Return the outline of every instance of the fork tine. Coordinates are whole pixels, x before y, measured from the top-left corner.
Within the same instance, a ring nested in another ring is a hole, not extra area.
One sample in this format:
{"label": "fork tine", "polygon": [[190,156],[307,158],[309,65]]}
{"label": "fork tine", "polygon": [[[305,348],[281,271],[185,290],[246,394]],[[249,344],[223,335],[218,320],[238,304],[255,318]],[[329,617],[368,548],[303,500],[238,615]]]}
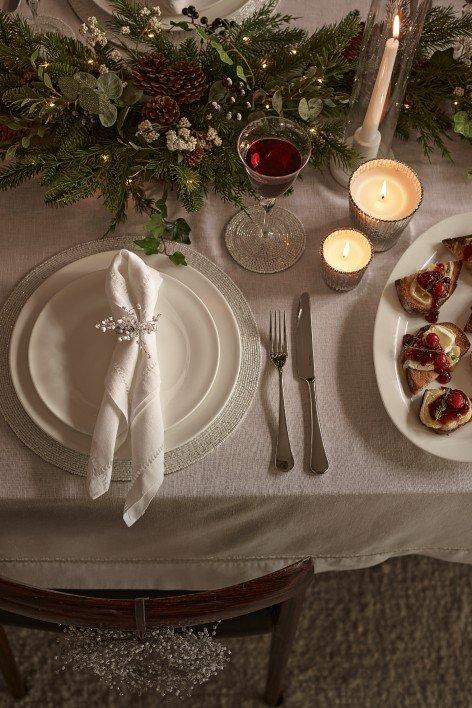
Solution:
{"label": "fork tine", "polygon": [[270,354],[274,353],[273,352],[273,334],[272,315],[272,311],[270,311],[270,321],[269,334],[270,350]]}
{"label": "fork tine", "polygon": [[283,313],[283,352],[286,356],[287,352],[287,343],[286,324],[286,319],[285,310]]}
{"label": "fork tine", "polygon": [[279,309],[278,312],[278,347],[277,349],[279,356],[282,350],[281,327],[281,313]]}

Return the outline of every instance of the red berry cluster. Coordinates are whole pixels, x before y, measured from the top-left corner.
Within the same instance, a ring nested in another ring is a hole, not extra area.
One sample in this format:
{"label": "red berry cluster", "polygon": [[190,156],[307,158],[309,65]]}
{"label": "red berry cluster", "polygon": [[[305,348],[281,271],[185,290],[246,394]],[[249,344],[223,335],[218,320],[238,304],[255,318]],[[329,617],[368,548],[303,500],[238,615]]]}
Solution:
{"label": "red berry cluster", "polygon": [[469,410],[468,398],[462,390],[446,388],[444,394],[429,404],[429,410],[431,417],[439,422],[443,425],[456,420],[466,414]]}
{"label": "red berry cluster", "polygon": [[424,366],[433,363],[435,372],[438,374],[438,381],[443,384],[448,383],[451,379],[451,372],[450,374],[451,363],[441,346],[439,338],[434,332],[429,332],[424,336],[424,330],[421,330],[416,337],[409,334],[405,335],[403,339],[403,345],[405,349],[405,358],[415,361]]}
{"label": "red berry cluster", "polygon": [[450,289],[451,281],[449,277],[444,276],[445,268],[445,264],[441,263],[437,263],[434,270],[428,271],[424,271],[418,274],[417,279],[418,284],[432,296],[433,300],[430,312],[425,318],[430,322],[436,322],[437,320],[441,303],[448,295]]}

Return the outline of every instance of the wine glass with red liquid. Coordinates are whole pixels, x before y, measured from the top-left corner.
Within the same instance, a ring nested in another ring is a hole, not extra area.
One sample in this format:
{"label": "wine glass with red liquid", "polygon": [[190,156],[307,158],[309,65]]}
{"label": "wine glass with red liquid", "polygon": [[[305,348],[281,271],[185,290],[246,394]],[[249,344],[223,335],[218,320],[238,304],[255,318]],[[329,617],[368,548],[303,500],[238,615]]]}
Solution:
{"label": "wine glass with red liquid", "polygon": [[231,255],[239,264],[249,270],[262,273],[274,273],[288,268],[298,260],[305,248],[305,234],[302,224],[290,211],[275,205],[275,200],[290,188],[310,157],[311,151],[311,139],[307,130],[301,125],[287,118],[272,116],[251,122],[242,131],[238,139],[238,153],[245,167],[254,191],[259,199],[257,204],[236,214],[227,226],[225,237],[226,244]]}

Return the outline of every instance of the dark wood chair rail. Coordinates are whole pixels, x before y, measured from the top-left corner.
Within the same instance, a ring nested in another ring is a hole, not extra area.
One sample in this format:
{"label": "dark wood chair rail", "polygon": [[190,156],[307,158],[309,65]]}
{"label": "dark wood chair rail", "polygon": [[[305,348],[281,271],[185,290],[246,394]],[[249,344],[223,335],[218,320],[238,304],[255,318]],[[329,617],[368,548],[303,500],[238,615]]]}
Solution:
{"label": "dark wood chair rail", "polygon": [[[280,704],[282,697],[282,682],[302,607],[304,594],[314,575],[313,559],[307,558],[282,569],[261,577],[236,585],[212,591],[157,596],[151,591],[142,593],[131,591],[122,592],[102,591],[92,595],[88,592],[68,592],[37,588],[19,583],[0,577],[0,623],[22,626],[43,626],[48,630],[60,625],[136,630],[144,628],[149,629],[161,626],[195,626],[220,622],[218,635],[243,636],[257,632],[273,631],[265,699],[270,706]],[[13,695],[20,697],[25,691],[5,633],[0,624],[0,668]],[[246,630],[235,622],[236,618],[249,620]]]}

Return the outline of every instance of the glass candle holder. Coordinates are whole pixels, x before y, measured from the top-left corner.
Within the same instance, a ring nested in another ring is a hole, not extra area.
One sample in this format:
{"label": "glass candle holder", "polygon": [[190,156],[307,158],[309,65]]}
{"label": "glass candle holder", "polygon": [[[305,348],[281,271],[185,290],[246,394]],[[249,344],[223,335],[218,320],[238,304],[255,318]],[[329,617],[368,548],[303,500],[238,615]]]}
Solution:
{"label": "glass candle holder", "polygon": [[321,242],[320,251],[323,278],[328,286],[337,291],[346,292],[357,286],[362,278],[372,258],[373,249],[369,239],[361,232],[351,229],[340,229],[331,233]]}
{"label": "glass candle holder", "polygon": [[375,252],[385,251],[393,247],[413,215],[419,209],[423,196],[422,184],[414,171],[404,163],[389,159],[377,159],[363,163],[351,176],[349,183],[349,205],[352,224],[368,235]]}
{"label": "glass candle holder", "polygon": [[[431,6],[431,0],[417,0],[413,2],[393,2],[389,0],[373,0],[366,20],[348,112],[344,134],[344,141],[355,148],[360,157],[358,164],[362,161],[391,155],[391,147],[404,97],[414,57],[423,28],[426,15]],[[332,162],[331,170],[334,177],[342,186],[347,186],[351,170],[347,170]]]}

